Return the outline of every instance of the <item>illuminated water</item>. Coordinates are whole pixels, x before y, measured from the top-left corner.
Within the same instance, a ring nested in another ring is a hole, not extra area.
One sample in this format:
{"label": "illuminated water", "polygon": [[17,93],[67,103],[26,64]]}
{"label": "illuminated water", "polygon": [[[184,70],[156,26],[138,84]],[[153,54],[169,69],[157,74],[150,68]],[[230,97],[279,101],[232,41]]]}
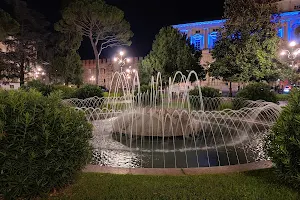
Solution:
{"label": "illuminated water", "polygon": [[[200,96],[189,96],[187,92],[180,95],[175,95],[171,92],[177,80],[182,83],[183,87],[187,88],[190,77],[194,75],[192,71],[187,78],[179,72],[174,78],[169,80],[169,88],[161,91],[162,85],[159,74],[156,79],[152,78],[152,89],[146,93],[140,94],[138,74],[130,83],[124,74],[116,73],[114,77],[116,84],[111,86],[111,90],[124,93],[122,97],[99,98],[96,97],[84,100],[74,99],[65,100],[65,103],[72,105],[85,112],[87,118],[94,125],[93,138],[91,142],[94,148],[93,164],[105,166],[132,168],[140,167],[149,168],[187,168],[232,165],[254,162],[263,159],[262,142],[263,138],[277,118],[281,110],[279,106],[273,103],[227,98],[202,98],[200,90]],[[236,110],[222,109],[228,107]]]}

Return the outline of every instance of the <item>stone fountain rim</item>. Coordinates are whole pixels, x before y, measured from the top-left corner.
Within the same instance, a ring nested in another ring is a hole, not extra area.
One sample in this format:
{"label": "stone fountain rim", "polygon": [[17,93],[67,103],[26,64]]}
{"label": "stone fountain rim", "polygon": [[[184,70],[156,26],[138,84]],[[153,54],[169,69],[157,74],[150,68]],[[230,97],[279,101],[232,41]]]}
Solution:
{"label": "stone fountain rim", "polygon": [[219,174],[236,173],[249,171],[262,169],[266,169],[274,167],[273,163],[268,160],[259,161],[250,163],[234,165],[222,166],[207,167],[193,168],[126,168],[112,167],[88,164],[82,171],[85,172],[100,173],[104,173],[124,175],[166,175],[177,176],[192,175],[196,175],[215,174]]}

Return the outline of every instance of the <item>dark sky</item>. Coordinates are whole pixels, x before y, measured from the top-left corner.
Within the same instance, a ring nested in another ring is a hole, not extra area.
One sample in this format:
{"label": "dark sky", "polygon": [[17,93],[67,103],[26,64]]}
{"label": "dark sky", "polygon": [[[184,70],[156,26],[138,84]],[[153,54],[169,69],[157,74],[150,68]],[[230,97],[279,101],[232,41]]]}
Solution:
{"label": "dark sky", "polygon": [[[107,3],[116,6],[124,11],[126,20],[131,24],[131,29],[135,35],[132,39],[132,45],[129,47],[121,47],[126,51],[128,56],[144,56],[148,54],[151,49],[152,43],[156,35],[160,29],[165,26],[185,23],[217,19],[221,18],[223,13],[223,4],[224,0],[148,0],[106,0]],[[45,15],[46,19],[52,23],[57,21],[60,17],[61,0],[27,0],[29,7],[33,8]],[[79,53],[83,59],[93,59],[92,49],[88,40],[83,40]],[[102,57],[111,58],[120,48],[109,48],[103,53]]]}

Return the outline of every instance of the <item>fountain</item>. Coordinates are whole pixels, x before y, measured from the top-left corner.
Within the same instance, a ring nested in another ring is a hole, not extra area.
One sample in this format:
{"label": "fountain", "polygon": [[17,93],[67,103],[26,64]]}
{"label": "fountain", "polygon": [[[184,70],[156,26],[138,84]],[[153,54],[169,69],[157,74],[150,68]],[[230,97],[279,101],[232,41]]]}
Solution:
{"label": "fountain", "polygon": [[[124,73],[115,73],[113,79],[115,84],[111,86],[110,91],[121,92],[123,96],[117,97],[100,98],[96,97],[83,100],[77,99],[69,99],[64,102],[84,111],[88,120],[92,123],[94,127],[92,144],[94,148],[92,164],[104,166],[130,168],[192,168],[233,165],[250,163],[265,159],[262,149],[262,141],[270,128],[280,114],[281,108],[274,103],[231,98],[203,98],[199,87],[199,96],[190,96],[187,91],[180,95],[173,95],[175,80],[181,83],[183,87],[187,90],[189,81],[193,75],[198,79],[196,73],[191,71],[187,77],[178,71],[172,80],[170,77],[168,87],[162,87],[162,81],[159,73],[156,78],[152,77],[151,84],[151,90],[141,94],[138,73],[130,83]],[[231,104],[234,109],[221,109],[224,104]]]}

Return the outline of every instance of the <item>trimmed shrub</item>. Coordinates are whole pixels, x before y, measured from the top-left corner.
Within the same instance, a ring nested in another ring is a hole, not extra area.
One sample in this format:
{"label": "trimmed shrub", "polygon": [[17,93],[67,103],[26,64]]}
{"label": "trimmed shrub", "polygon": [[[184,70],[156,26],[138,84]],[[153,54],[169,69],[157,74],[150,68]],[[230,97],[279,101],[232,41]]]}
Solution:
{"label": "trimmed shrub", "polygon": [[[204,110],[216,110],[219,108],[220,104],[220,99],[216,98],[218,97],[221,97],[220,91],[214,88],[206,87],[201,87],[201,91],[203,104]],[[190,103],[193,109],[200,110],[201,108],[201,100],[199,94],[199,90],[197,86],[195,89],[194,89],[189,92],[190,98]]]}
{"label": "trimmed shrub", "polygon": [[56,94],[51,94],[47,97],[43,96],[39,92],[32,90],[26,91],[18,90],[12,91],[0,91],[0,177],[0,194],[4,195],[4,199],[31,198],[48,193],[55,188],[60,188],[71,182],[75,176],[87,163],[91,156],[91,148],[89,141],[92,136],[92,128],[86,119],[84,113],[63,105],[60,96]]}
{"label": "trimmed shrub", "polygon": [[53,87],[54,91],[61,91],[62,93],[62,99],[67,99],[74,98],[76,94],[77,90],[77,88],[65,86],[66,85],[54,85]]}
{"label": "trimmed shrub", "polygon": [[219,110],[231,109],[232,111],[233,107],[233,103],[230,101],[224,101],[226,102],[222,102],[220,105]]}
{"label": "trimmed shrub", "polygon": [[31,89],[34,89],[42,93],[42,95],[47,96],[52,92],[53,92],[54,89],[52,85],[47,85],[44,83],[38,80],[34,80],[27,82],[27,84],[22,86],[21,88],[27,91]]}
{"label": "trimmed shrub", "polygon": [[277,103],[276,93],[271,91],[271,87],[267,84],[258,82],[256,83],[252,83],[248,85],[237,93],[236,97],[241,98],[252,100],[254,101],[259,100],[264,100],[264,101]]}
{"label": "trimmed shrub", "polygon": [[276,94],[276,97],[278,101],[288,101],[289,97],[289,95],[287,94]]}
{"label": "trimmed shrub", "polygon": [[75,97],[79,99],[84,99],[93,97],[97,97],[96,96],[101,98],[102,96],[103,98],[103,93],[101,88],[99,86],[95,85],[84,85],[84,86],[78,89],[77,90],[75,94]]}
{"label": "trimmed shrub", "polygon": [[267,138],[266,147],[267,153],[278,170],[280,175],[288,182],[298,187],[300,186],[300,92],[294,89],[290,95],[289,103],[283,110],[279,118],[276,123],[273,127],[271,133]]}

